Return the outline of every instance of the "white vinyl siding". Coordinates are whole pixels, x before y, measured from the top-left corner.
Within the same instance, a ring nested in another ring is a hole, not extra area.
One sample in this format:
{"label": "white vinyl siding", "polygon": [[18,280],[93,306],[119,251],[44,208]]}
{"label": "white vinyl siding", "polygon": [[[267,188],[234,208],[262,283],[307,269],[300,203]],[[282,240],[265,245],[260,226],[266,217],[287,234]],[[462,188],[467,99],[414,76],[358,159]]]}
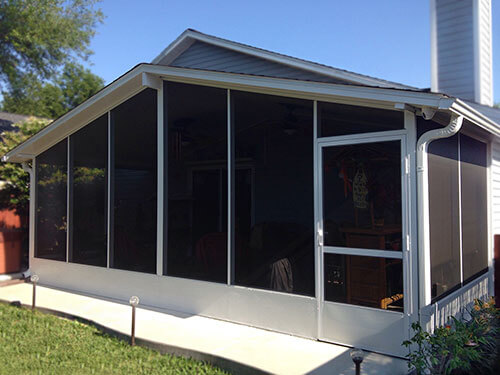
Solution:
{"label": "white vinyl siding", "polygon": [[223,72],[255,75],[322,82],[335,83],[345,83],[345,82],[334,78],[299,69],[253,56],[241,53],[199,41],[196,41],[169,65],[175,67],[198,69]]}
{"label": "white vinyl siding", "polygon": [[431,34],[432,56],[432,90],[438,92],[442,92],[468,100],[487,105],[493,105],[492,80],[491,20],[491,0],[431,0]]}
{"label": "white vinyl siding", "polygon": [[437,40],[437,55],[438,89],[439,91],[462,97],[466,99],[473,100],[475,95],[474,84],[474,57],[472,0],[436,0]]}
{"label": "white vinyl siding", "polygon": [[492,234],[500,234],[500,142],[496,141],[491,144],[491,193],[492,195],[491,200],[492,208],[491,206],[492,218]]}
{"label": "white vinyl siding", "polygon": [[492,27],[491,22],[491,0],[479,0],[480,2],[478,9],[479,26],[478,35],[479,44],[478,53],[479,74],[480,96],[475,99],[481,103],[491,105],[493,104],[492,59],[492,38],[491,31]]}

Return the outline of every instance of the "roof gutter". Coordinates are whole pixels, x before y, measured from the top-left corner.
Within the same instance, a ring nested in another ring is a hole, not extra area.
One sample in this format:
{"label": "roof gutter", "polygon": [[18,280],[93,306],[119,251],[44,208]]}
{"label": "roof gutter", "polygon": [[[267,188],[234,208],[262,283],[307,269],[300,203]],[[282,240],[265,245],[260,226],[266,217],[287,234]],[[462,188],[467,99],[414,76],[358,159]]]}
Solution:
{"label": "roof gutter", "polygon": [[418,214],[419,272],[419,294],[420,308],[431,304],[431,276],[430,253],[430,236],[429,213],[429,196],[428,173],[428,147],[431,142],[439,139],[451,137],[460,131],[464,118],[463,116],[453,113],[449,124],[443,128],[429,131],[423,134],[419,139],[417,143],[417,180]]}

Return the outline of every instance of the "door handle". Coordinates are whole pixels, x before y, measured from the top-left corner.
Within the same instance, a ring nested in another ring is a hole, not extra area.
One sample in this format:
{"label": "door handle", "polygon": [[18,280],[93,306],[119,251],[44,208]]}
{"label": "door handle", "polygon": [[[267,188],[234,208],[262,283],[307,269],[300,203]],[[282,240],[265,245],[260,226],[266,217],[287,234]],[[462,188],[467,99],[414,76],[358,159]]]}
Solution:
{"label": "door handle", "polygon": [[317,234],[317,243],[319,247],[322,247],[323,245],[323,231],[320,229],[318,229]]}

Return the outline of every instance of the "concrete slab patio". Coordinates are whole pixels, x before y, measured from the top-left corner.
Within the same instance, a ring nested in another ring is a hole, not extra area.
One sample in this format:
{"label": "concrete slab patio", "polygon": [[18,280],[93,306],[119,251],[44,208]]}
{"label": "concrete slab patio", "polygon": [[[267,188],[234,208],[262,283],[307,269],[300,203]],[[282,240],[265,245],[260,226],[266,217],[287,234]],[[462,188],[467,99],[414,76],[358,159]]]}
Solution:
{"label": "concrete slab patio", "polygon": [[[348,375],[356,373],[349,355],[349,348],[341,346],[292,336],[199,316],[141,306],[137,311],[136,334],[137,342],[157,349],[161,351],[205,360],[237,374],[245,373],[249,374],[262,373],[283,374]],[[129,335],[131,322],[130,306],[124,301],[112,301],[98,297],[83,295],[41,286],[37,286],[37,307],[50,310],[63,316],[82,318],[121,336]],[[403,360],[369,352],[362,365],[362,374],[407,374],[407,363]],[[25,283],[0,287],[0,300],[7,302],[19,301],[24,305],[31,306],[32,296],[32,285]]]}

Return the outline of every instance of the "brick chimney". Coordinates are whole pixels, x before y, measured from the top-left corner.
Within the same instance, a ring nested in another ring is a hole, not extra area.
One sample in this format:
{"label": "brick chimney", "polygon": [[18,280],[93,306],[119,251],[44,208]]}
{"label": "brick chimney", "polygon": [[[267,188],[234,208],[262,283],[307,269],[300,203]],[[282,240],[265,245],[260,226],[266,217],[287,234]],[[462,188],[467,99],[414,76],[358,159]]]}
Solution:
{"label": "brick chimney", "polygon": [[457,97],[489,106],[493,105],[492,47],[492,27],[491,0],[430,0],[431,24],[431,91],[446,93]]}

